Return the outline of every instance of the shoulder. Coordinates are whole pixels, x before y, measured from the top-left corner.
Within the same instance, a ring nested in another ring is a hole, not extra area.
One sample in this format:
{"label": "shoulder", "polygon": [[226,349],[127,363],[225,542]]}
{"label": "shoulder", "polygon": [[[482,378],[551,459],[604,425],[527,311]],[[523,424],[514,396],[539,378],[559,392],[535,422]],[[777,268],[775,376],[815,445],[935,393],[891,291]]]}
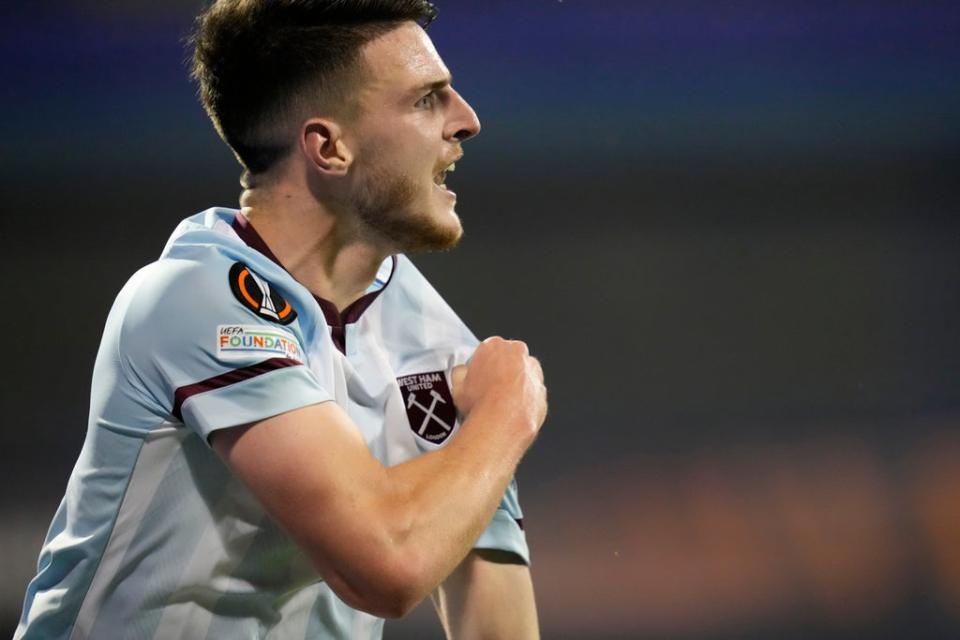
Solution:
{"label": "shoulder", "polygon": [[301,316],[277,286],[231,255],[211,255],[201,258],[164,258],[136,272],[121,293],[107,328],[115,334],[117,358],[127,377],[158,403],[166,413],[196,429],[205,437],[215,429],[249,422],[305,404],[328,400],[328,380],[319,378],[307,368],[307,352]]}
{"label": "shoulder", "polygon": [[307,292],[287,274],[278,269],[268,275],[253,265],[254,261],[209,250],[204,255],[187,258],[167,257],[143,268],[130,279],[119,298],[128,298],[124,324],[128,326],[175,326],[199,322],[205,324],[204,320],[228,322],[264,322],[293,330],[302,315],[315,316]]}
{"label": "shoulder", "polygon": [[[293,280],[287,276],[289,283],[276,277],[269,281],[237,257],[212,251],[207,255],[184,258],[164,258],[142,269],[131,278],[118,297],[110,322],[116,334],[121,360],[134,370],[145,372],[168,371],[164,377],[180,380],[200,379],[221,369],[252,364],[259,359],[277,357],[305,362],[305,345],[309,344],[317,330],[314,311],[302,300],[287,293]],[[239,337],[256,334],[256,343],[243,348]],[[169,376],[174,364],[184,375]]]}
{"label": "shoulder", "polygon": [[238,305],[229,288],[229,272],[232,263],[224,256],[212,256],[206,260],[164,258],[143,268],[132,276],[121,292],[118,301],[125,301],[124,325],[133,327],[160,326],[171,323],[180,324],[202,314]]}
{"label": "shoulder", "polygon": [[131,297],[131,320],[137,320],[137,311],[154,318],[177,317],[199,310],[237,312],[285,326],[291,324],[300,314],[313,312],[313,297],[279,265],[241,240],[229,222],[237,212],[228,210],[211,209],[183,221],[174,232],[158,261],[142,270],[131,281],[136,291]]}

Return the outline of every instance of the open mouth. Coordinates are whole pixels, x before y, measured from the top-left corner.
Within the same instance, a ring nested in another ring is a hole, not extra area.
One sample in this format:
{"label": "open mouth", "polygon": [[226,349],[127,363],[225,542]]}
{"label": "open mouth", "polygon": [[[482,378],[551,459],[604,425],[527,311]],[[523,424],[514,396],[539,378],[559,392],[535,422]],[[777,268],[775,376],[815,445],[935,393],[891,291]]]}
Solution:
{"label": "open mouth", "polygon": [[448,173],[455,171],[455,161],[434,176],[434,183],[442,188],[446,188],[446,178]]}

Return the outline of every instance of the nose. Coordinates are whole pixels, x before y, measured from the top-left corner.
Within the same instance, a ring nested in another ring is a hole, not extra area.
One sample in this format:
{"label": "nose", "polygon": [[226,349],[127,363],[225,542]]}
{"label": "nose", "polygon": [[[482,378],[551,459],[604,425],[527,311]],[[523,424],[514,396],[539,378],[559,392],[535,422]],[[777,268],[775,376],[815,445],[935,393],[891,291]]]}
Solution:
{"label": "nose", "polygon": [[477,114],[461,95],[451,88],[453,99],[451,103],[450,115],[445,132],[445,138],[462,142],[477,135],[480,131],[481,127]]}

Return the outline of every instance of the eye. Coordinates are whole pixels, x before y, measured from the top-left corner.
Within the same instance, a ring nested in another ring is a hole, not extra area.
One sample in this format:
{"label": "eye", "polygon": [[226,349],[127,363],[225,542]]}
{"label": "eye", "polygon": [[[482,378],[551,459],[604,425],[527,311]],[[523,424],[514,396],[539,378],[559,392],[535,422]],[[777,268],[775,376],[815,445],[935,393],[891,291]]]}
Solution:
{"label": "eye", "polygon": [[432,91],[425,95],[418,100],[415,105],[416,108],[432,108],[436,100],[436,93]]}

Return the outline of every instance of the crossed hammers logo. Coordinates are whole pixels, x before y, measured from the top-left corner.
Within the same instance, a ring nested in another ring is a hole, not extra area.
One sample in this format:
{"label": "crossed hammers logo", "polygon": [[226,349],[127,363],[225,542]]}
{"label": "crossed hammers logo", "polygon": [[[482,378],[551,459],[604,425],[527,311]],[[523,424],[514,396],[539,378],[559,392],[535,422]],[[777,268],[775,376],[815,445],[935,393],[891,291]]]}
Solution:
{"label": "crossed hammers logo", "polygon": [[418,402],[415,393],[409,393],[407,400],[407,408],[409,409],[415,406],[422,410],[426,414],[417,433],[422,437],[430,420],[432,419],[439,423],[447,432],[451,431],[453,427],[449,425],[433,413],[438,403],[447,404],[441,395],[434,390],[430,391],[432,399],[429,408]]}

